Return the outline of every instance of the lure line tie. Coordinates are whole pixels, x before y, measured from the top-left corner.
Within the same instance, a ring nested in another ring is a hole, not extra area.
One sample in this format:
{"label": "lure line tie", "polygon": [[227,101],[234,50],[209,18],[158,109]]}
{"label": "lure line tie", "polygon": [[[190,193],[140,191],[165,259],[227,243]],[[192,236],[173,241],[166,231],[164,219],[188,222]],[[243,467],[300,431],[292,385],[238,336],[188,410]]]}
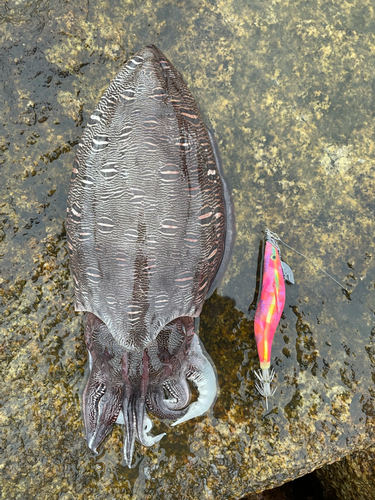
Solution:
{"label": "lure line tie", "polygon": [[306,259],[330,278],[344,290],[348,293],[350,294],[349,290],[332,276],[312,260],[312,259],[298,251],[286,243],[275,233],[271,231],[267,228],[266,231],[267,235],[269,235],[274,239],[281,242],[284,245],[299,255]]}

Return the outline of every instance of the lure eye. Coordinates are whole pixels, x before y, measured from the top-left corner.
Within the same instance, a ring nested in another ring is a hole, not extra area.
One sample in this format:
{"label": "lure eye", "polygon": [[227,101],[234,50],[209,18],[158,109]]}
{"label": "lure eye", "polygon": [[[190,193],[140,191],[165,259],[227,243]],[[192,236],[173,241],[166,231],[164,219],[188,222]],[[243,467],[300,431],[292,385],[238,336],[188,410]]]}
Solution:
{"label": "lure eye", "polygon": [[272,260],[276,260],[276,255],[273,254],[271,257]]}

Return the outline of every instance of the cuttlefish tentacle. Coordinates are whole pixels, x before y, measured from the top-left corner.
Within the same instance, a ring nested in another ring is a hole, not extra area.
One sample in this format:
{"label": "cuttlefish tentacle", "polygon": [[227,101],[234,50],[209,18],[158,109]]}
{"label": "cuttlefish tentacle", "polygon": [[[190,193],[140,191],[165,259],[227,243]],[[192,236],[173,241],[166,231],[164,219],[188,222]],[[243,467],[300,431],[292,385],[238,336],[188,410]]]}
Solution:
{"label": "cuttlefish tentacle", "polygon": [[149,381],[149,370],[148,365],[149,359],[146,351],[144,351],[143,356],[143,364],[142,368],[141,389],[140,397],[138,397],[136,405],[136,424],[137,438],[143,445],[147,446],[151,446],[161,440],[165,433],[160,434],[156,436],[150,436],[146,433],[151,421],[147,416],[145,402],[148,389]]}
{"label": "cuttlefish tentacle", "polygon": [[122,407],[123,416],[125,425],[123,454],[126,464],[130,467],[134,450],[135,436],[135,432],[136,428],[135,419],[136,418],[134,404],[135,395],[133,393],[131,383],[129,379],[128,373],[129,361],[127,352],[125,352],[122,359],[122,372],[125,385],[125,391]]}
{"label": "cuttlefish tentacle", "polygon": [[129,357],[127,352],[124,353],[122,360],[122,373],[125,384],[125,396],[123,402],[123,413],[125,426],[124,445],[124,459],[127,466],[131,467],[134,445],[136,439],[142,444],[146,446],[151,446],[161,440],[165,433],[154,436],[148,434],[152,427],[152,423],[146,412],[146,399],[149,383],[149,369],[148,367],[149,359],[146,351],[143,351],[141,366],[142,371],[137,377],[135,382],[129,377],[130,369]]}
{"label": "cuttlefish tentacle", "polygon": [[174,426],[201,415],[207,411],[215,401],[218,390],[216,374],[212,365],[208,358],[203,352],[197,335],[194,335],[191,344],[188,362],[188,368],[186,374],[186,378],[192,382],[197,387],[199,395],[197,401],[191,403],[186,414],[170,425]]}
{"label": "cuttlefish tentacle", "polygon": [[173,407],[172,400],[165,399],[163,386],[158,386],[160,387],[155,388],[152,392],[148,394],[146,402],[149,409],[152,413],[161,418],[172,420],[176,420],[182,417],[187,413],[188,409],[181,406],[181,408],[177,408],[177,404]]}
{"label": "cuttlefish tentacle", "polygon": [[162,400],[166,407],[172,410],[179,410],[184,408],[189,404],[191,394],[189,386],[184,374],[179,380],[168,380],[163,383],[163,387],[168,393],[172,397]]}

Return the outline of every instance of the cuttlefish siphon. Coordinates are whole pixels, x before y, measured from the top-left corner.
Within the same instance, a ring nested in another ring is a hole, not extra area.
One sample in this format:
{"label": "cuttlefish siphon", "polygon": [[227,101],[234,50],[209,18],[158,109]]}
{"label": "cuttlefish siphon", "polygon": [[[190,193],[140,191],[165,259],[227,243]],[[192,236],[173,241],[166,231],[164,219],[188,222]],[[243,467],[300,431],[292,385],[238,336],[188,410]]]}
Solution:
{"label": "cuttlefish siphon", "polygon": [[[170,420],[176,425],[206,412],[215,400],[217,388],[216,373],[194,329],[194,318],[199,317],[205,300],[221,280],[229,261],[234,239],[234,217],[229,189],[223,179],[217,146],[204,124],[195,101],[177,70],[155,46],[149,45],[138,52],[124,65],[103,95],[91,116],[78,147],[71,178],[67,212],[67,233],[71,272],[75,290],[75,310],[87,312],[85,339],[89,355],[90,373],[83,396],[83,412],[88,446],[94,453],[116,422],[124,424],[124,460],[131,467],[135,440],[148,447],[157,442],[165,435],[151,436],[151,414]],[[188,380],[196,386],[200,396],[191,404]]]}

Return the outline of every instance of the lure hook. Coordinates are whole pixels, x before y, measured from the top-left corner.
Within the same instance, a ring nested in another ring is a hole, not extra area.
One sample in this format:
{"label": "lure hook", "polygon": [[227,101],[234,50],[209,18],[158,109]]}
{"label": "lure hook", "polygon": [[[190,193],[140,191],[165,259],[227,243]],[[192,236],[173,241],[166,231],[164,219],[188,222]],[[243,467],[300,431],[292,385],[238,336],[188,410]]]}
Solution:
{"label": "lure hook", "polygon": [[277,390],[277,386],[271,389],[271,384],[276,374],[274,369],[272,367],[271,372],[268,368],[266,369],[261,369],[257,372],[255,369],[254,372],[260,383],[256,382],[255,383],[256,388],[261,395],[266,398],[266,408],[268,411],[268,398],[273,396]]}

